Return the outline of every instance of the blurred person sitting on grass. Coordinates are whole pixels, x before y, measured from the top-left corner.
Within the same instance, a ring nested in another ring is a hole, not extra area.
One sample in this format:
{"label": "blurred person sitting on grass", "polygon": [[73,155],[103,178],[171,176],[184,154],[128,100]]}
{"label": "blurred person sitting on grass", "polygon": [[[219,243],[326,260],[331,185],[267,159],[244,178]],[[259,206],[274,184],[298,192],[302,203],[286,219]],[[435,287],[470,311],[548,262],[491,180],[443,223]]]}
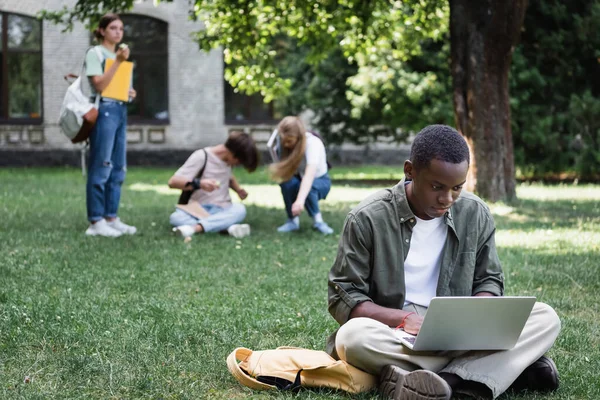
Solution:
{"label": "blurred person sitting on grass", "polygon": [[[239,203],[232,203],[229,191],[230,187],[243,200],[249,195],[238,183],[232,172],[232,167],[241,164],[248,172],[254,172],[258,166],[259,158],[255,142],[251,136],[245,133],[236,131],[231,133],[225,143],[195,151],[168,181],[169,187],[191,192],[191,196],[188,204],[194,202],[198,203],[206,213],[206,217],[199,217],[177,208],[170,216],[170,222],[175,233],[187,238],[197,233],[226,231],[232,236],[239,238],[250,234],[250,227],[246,224],[241,224],[246,215],[246,209],[244,205]],[[204,165],[204,170],[200,177],[198,175]]]}
{"label": "blurred person sitting on grass", "polygon": [[319,136],[306,130],[301,120],[294,116],[287,116],[278,125],[278,144],[276,150],[279,154],[280,160],[270,166],[270,173],[275,180],[279,180],[288,220],[276,230],[283,233],[297,231],[300,227],[299,217],[304,207],[313,221],[313,228],[323,234],[328,235],[333,233],[333,229],[324,221],[319,208],[319,200],[325,199],[331,188],[331,181],[329,177],[325,146]]}
{"label": "blurred person sitting on grass", "polygon": [[493,399],[508,390],[515,392],[526,390],[549,392],[558,388],[559,376],[554,362],[543,354],[555,343],[561,324],[556,312],[547,304],[536,302],[515,346],[508,351],[413,351],[404,346],[396,332],[398,328],[415,335],[419,332],[431,300],[434,296],[504,296],[504,277],[495,244],[495,224],[490,210],[480,198],[463,190],[470,162],[469,149],[463,137],[453,128],[442,125],[432,125],[425,128],[414,138],[409,159],[404,164],[405,178],[392,188],[380,191],[365,199],[348,214],[343,229],[336,259],[329,273],[329,312],[342,327],[328,339],[328,352],[354,366],[379,377],[381,395],[396,400],[446,400],[457,394],[478,399]]}

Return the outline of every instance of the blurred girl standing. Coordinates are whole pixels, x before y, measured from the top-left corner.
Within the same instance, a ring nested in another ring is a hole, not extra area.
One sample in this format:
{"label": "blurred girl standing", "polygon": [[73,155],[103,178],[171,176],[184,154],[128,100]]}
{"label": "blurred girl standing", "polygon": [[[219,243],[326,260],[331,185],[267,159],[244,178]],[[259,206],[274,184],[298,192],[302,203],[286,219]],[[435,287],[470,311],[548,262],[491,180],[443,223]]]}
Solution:
{"label": "blurred girl standing", "polygon": [[[122,101],[101,97],[99,102],[98,117],[90,137],[90,153],[86,191],[87,215],[90,224],[85,233],[91,236],[117,237],[123,234],[135,234],[138,229],[122,222],[117,215],[121,194],[121,189],[126,173],[126,142],[127,104]],[[129,58],[130,50],[125,44],[117,47],[123,37],[123,23],[118,15],[110,13],[103,16],[94,34],[96,39],[100,44],[89,50],[86,56],[86,73],[91,85],[93,98],[110,84],[120,64]],[[110,68],[104,69],[105,61],[108,57],[115,60]],[[136,91],[130,88],[129,94],[131,101],[136,95]]]}

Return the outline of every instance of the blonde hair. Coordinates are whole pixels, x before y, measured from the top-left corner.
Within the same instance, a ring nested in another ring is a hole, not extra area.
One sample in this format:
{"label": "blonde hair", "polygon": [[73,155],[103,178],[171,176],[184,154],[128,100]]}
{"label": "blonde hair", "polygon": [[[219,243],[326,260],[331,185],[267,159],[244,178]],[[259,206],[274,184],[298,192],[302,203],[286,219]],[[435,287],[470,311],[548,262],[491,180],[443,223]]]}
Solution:
{"label": "blonde hair", "polygon": [[278,132],[281,139],[288,137],[297,137],[297,142],[293,149],[289,150],[281,146],[281,161],[270,166],[269,171],[272,178],[278,181],[289,181],[296,172],[304,156],[306,147],[306,130],[301,120],[297,117],[291,116],[287,116],[281,120],[278,126]]}

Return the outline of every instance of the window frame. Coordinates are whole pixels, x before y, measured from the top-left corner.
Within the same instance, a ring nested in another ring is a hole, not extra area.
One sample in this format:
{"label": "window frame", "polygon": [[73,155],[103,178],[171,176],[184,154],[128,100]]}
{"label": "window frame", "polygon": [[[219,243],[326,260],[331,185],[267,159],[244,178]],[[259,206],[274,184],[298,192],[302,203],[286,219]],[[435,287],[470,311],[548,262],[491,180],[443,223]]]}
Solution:
{"label": "window frame", "polygon": [[[142,81],[144,74],[144,64],[142,60],[147,57],[151,57],[162,56],[166,61],[165,80],[166,86],[166,102],[168,117],[165,119],[159,119],[141,115],[128,115],[128,125],[146,125],[163,126],[170,125],[171,121],[169,92],[169,38],[170,24],[164,20],[143,14],[127,13],[120,14],[122,19],[132,18],[157,20],[166,27],[166,42],[165,51],[143,51],[140,53],[136,50],[136,60],[140,63],[135,67],[138,74],[138,81]],[[140,110],[144,110],[144,92],[143,87],[134,87],[137,93],[135,101],[138,101]],[[128,39],[125,36],[124,40],[127,44]]]}
{"label": "window frame", "polygon": [[274,102],[272,101],[267,104],[269,113],[271,118],[254,119],[250,118],[239,119],[228,118],[227,113],[227,92],[229,87],[233,91],[234,95],[240,96],[241,98],[245,99],[244,105],[244,110],[250,114],[252,103],[252,96],[239,93],[235,93],[234,88],[223,78],[224,92],[223,91],[224,110],[224,121],[225,125],[271,125],[276,124],[280,121],[275,116]]}
{"label": "window frame", "polygon": [[[2,20],[2,28],[0,32],[0,40],[2,44],[1,50],[2,56],[1,64],[2,72],[0,75],[0,94],[2,101],[0,104],[0,125],[39,125],[43,124],[44,118],[44,83],[43,62],[44,58],[43,53],[43,41],[44,35],[42,22],[32,16],[24,14],[0,10],[0,17]],[[10,107],[8,74],[8,53],[15,53],[40,54],[40,69],[41,73],[40,80],[40,118],[9,118],[9,111]],[[35,51],[31,50],[10,50],[8,47],[8,19],[9,15],[13,15],[30,19],[40,24],[40,50]]]}

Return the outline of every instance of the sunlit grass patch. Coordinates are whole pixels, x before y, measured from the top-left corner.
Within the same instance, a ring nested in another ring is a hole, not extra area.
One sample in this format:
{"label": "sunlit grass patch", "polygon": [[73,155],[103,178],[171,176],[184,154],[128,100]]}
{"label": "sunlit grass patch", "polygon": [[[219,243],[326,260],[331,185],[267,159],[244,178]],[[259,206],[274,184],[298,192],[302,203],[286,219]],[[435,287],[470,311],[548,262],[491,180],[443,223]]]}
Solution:
{"label": "sunlit grass patch", "polygon": [[[244,204],[265,207],[274,207],[283,208],[284,204],[281,195],[280,188],[274,184],[242,184],[243,188],[247,191],[249,195],[247,199],[243,201]],[[352,187],[349,185],[340,186],[334,185],[331,190],[326,200],[322,204],[327,207],[331,203],[334,205],[340,202],[357,204],[363,199],[369,195],[384,187]],[[149,184],[140,182],[136,182],[128,186],[130,190],[137,192],[152,192],[157,194],[173,196],[180,194],[180,190],[171,189],[167,186],[163,184]],[[234,191],[230,191],[233,202],[241,202]]]}
{"label": "sunlit grass patch", "polygon": [[533,184],[529,184],[525,183],[518,186],[517,190],[517,194],[520,199],[533,199],[537,201],[560,200],[570,200],[574,202],[589,200],[595,200],[600,202],[600,186],[596,185],[582,184],[584,185],[566,184],[551,185]]}
{"label": "sunlit grass patch", "polygon": [[523,249],[529,249],[542,250],[557,254],[565,252],[600,252],[600,232],[592,232],[581,229],[561,229],[557,230],[547,229],[541,229],[532,231],[512,230],[501,230],[497,232],[496,239],[497,244],[502,247],[517,247]]}

